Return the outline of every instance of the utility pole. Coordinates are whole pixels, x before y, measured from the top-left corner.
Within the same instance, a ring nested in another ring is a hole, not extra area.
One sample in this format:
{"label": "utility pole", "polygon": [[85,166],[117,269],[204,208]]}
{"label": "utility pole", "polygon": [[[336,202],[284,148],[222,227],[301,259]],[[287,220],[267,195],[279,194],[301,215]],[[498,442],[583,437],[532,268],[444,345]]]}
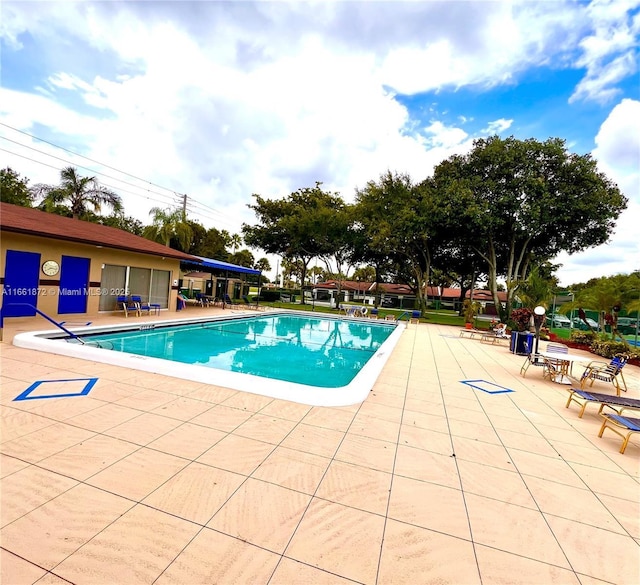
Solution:
{"label": "utility pole", "polygon": [[182,199],[183,199],[182,204],[182,218],[183,222],[186,222],[187,201],[187,194],[183,194]]}

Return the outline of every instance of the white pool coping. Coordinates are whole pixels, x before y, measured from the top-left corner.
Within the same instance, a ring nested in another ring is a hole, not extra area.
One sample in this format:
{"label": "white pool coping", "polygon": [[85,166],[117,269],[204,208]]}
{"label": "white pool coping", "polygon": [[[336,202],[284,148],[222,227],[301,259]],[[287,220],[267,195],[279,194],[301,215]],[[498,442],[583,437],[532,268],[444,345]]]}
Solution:
{"label": "white pool coping", "polygon": [[[61,343],[61,338],[66,336],[61,330],[44,330],[17,334],[13,340],[13,344],[20,347],[143,371],[232,389],[315,406],[345,406],[363,402],[371,390],[406,326],[406,322],[398,322],[391,334],[382,344],[348,385],[335,388],[328,388],[295,383],[206,367],[195,364],[187,364],[156,358],[103,349],[75,343]],[[130,323],[73,328],[72,333],[80,337],[84,334],[91,334],[143,329],[147,326],[184,325],[233,319],[246,319],[254,316],[242,314],[233,316],[205,317],[158,321],[136,321],[135,325]],[[375,325],[375,320],[328,316],[322,313],[287,311],[275,314],[309,316],[335,320],[357,321]]]}

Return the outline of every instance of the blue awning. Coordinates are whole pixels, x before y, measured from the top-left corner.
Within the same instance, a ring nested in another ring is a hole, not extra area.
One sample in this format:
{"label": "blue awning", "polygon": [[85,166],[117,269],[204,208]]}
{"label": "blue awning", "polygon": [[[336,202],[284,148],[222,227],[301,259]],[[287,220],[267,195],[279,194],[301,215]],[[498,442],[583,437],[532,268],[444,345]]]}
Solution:
{"label": "blue awning", "polygon": [[261,275],[261,271],[213,259],[197,256],[196,257],[200,259],[200,262],[193,262],[185,261],[184,264],[191,264],[197,266],[203,266],[207,268],[211,268],[231,272],[257,275]]}

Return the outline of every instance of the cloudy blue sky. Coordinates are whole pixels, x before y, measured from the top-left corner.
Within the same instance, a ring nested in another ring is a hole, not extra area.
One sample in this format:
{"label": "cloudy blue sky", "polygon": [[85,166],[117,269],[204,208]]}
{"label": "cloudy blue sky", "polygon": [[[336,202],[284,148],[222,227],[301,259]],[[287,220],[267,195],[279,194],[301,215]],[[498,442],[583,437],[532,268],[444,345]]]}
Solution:
{"label": "cloudy blue sky", "polygon": [[253,193],[279,198],[318,181],[352,201],[355,190],[389,169],[407,173],[417,182],[430,175],[435,165],[452,154],[467,152],[476,138],[492,135],[565,139],[570,150],[580,154],[591,153],[631,201],[608,244],[576,255],[558,257],[560,282],[565,286],[590,278],[640,269],[640,78],[638,69],[640,0],[562,1],[268,2],[169,1],[37,2],[4,0],[1,5],[0,167],[10,166],[33,183],[57,183],[60,169],[71,164],[117,191],[124,200],[126,213],[148,222],[150,207],[173,205],[181,194],[189,194],[189,216],[208,226],[239,233],[241,223],[255,221],[247,207]]}

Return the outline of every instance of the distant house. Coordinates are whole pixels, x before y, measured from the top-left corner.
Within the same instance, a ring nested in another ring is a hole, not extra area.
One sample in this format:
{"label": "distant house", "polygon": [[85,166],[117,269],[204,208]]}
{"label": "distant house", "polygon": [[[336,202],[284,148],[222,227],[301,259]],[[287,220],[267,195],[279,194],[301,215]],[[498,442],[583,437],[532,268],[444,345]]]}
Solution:
{"label": "distant house", "polygon": [[440,300],[445,303],[461,303],[461,291],[459,288],[441,287],[440,292]]}
{"label": "distant house", "polygon": [[[411,287],[405,284],[389,283],[366,283],[356,281],[342,281],[340,288],[344,295],[344,301],[357,300],[373,305],[376,293],[379,295],[379,303],[385,306],[407,308],[413,307],[415,303],[415,295]],[[462,304],[461,297],[461,290],[457,288],[430,286],[425,288],[425,297],[431,307],[460,310]],[[484,289],[473,289],[473,300],[481,303],[481,312],[488,314],[497,314],[491,291]],[[329,298],[331,291],[338,291],[338,281],[333,280],[314,285],[316,290],[325,292],[325,298]],[[498,297],[501,303],[506,304],[506,292],[498,291]],[[471,291],[467,291],[463,298],[471,298]],[[321,298],[320,291],[315,298]]]}
{"label": "distant house", "polygon": [[354,297],[362,297],[366,294],[372,283],[346,280],[342,281],[334,280],[328,280],[314,285],[314,289],[321,291],[334,291],[339,289],[349,294]]}
{"label": "distant house", "polygon": [[[412,308],[415,303],[415,294],[410,286],[405,284],[391,283],[375,283],[355,281],[340,281],[340,289],[344,295],[345,302],[352,300],[357,300],[369,304],[374,304],[376,295],[379,296],[379,302],[384,305],[395,307]],[[330,291],[338,291],[338,281],[334,280],[329,280],[325,282],[316,284],[313,288],[317,291],[323,291],[328,295]],[[438,294],[438,287],[427,287],[426,293],[432,298]],[[316,297],[320,298],[318,292]]]}
{"label": "distant house", "polygon": [[[481,312],[490,315],[498,315],[495,305],[492,292],[487,289],[475,289],[472,291],[467,291],[465,298],[467,299],[471,299],[473,293],[473,300],[480,303],[482,309]],[[498,291],[497,293],[498,299],[502,306],[506,306],[507,294],[505,291]]]}

